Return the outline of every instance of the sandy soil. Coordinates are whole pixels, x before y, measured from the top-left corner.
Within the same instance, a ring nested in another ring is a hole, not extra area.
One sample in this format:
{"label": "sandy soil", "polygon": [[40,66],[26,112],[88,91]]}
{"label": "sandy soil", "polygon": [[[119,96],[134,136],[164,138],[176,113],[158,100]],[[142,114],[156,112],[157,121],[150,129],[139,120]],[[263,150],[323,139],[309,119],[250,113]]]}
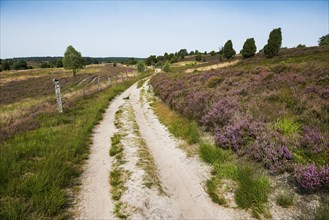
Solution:
{"label": "sandy soil", "polygon": [[214,70],[222,68],[233,65],[237,64],[237,63],[241,61],[237,60],[234,60],[236,61],[222,63],[218,64],[211,65],[203,67],[195,68],[191,68],[186,70],[185,72],[187,73],[191,73],[195,71],[208,71],[213,69]]}
{"label": "sandy soil", "polygon": [[[166,127],[161,124],[146,100],[140,98],[140,89],[137,89],[137,84],[135,84],[119,96],[112,102],[104,115],[104,119],[101,122],[95,129],[89,158],[82,179],[82,185],[76,206],[75,211],[77,218],[91,219],[113,219],[113,201],[111,201],[109,178],[109,174],[111,167],[111,159],[109,155],[110,143],[111,136],[117,131],[114,125],[114,115],[118,108],[128,102],[134,112],[135,118],[139,128],[140,134],[149,150],[154,160],[157,167],[159,178],[166,194],[160,194],[154,189],[142,186],[142,179],[143,171],[136,167],[137,160],[136,153],[136,149],[133,139],[129,140],[123,141],[124,146],[125,158],[128,161],[125,168],[129,170],[131,174],[126,184],[127,189],[121,199],[123,203],[127,203],[131,207],[135,207],[129,210],[129,218],[174,219],[245,219],[250,218],[248,214],[241,210],[225,208],[213,203],[205,191],[204,186],[206,180],[210,174],[210,168],[199,160],[197,157],[187,157],[185,152],[179,149],[179,142],[175,138],[171,136]],[[133,126],[127,122],[124,126],[126,130]],[[147,82],[143,87],[147,92]],[[127,138],[134,138],[133,135],[128,135]],[[122,99],[129,96],[129,100]]]}
{"label": "sandy soil", "polygon": [[109,173],[111,165],[111,159],[109,155],[109,150],[111,141],[111,137],[116,131],[114,124],[114,116],[119,106],[121,106],[124,102],[123,98],[130,94],[134,88],[131,87],[111,102],[109,107],[103,116],[104,117],[100,124],[95,127],[90,150],[90,155],[86,165],[84,173],[81,180],[82,184],[75,209],[76,214],[76,218],[91,219],[113,219],[112,210],[113,212],[113,204],[111,200],[109,180]]}

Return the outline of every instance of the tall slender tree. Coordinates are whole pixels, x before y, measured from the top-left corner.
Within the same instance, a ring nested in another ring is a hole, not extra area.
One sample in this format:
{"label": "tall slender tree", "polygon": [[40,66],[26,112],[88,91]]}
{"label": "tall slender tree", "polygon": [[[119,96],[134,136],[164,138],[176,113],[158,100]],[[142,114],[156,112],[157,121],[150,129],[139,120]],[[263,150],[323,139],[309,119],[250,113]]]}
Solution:
{"label": "tall slender tree", "polygon": [[282,35],[281,28],[277,28],[272,30],[269,36],[268,42],[264,47],[264,52],[267,57],[271,58],[278,55],[280,49],[282,44]]}
{"label": "tall slender tree", "polygon": [[228,40],[225,44],[223,50],[223,54],[225,58],[229,59],[233,57],[236,53],[237,52],[233,49],[233,45],[231,40]]}
{"label": "tall slender tree", "polygon": [[81,53],[76,50],[75,49],[72,45],[68,46],[64,54],[63,63],[64,68],[67,69],[71,69],[73,74],[73,76],[75,76],[79,69],[83,68],[84,64],[84,60],[81,55]]}

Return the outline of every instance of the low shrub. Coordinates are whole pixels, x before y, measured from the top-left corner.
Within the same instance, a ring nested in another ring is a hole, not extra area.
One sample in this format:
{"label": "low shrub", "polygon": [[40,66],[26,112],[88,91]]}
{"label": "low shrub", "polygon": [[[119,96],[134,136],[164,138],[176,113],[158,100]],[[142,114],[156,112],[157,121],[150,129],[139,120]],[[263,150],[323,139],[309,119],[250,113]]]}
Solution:
{"label": "low shrub", "polygon": [[219,102],[215,103],[206,114],[202,117],[201,122],[201,124],[205,126],[206,128],[210,130],[214,130],[216,128],[222,127],[227,124],[231,121],[231,119],[236,111],[237,106],[237,102],[233,99],[227,98],[222,98]]}
{"label": "low shrub", "polygon": [[308,164],[310,165],[302,166],[297,166],[295,170],[295,177],[297,182],[303,191],[309,192],[313,192],[322,188],[328,188],[329,186],[329,166],[319,167],[318,167],[314,164]]}
{"label": "low shrub", "polygon": [[293,195],[289,193],[282,193],[278,195],[277,195],[276,199],[276,203],[281,206],[285,208],[287,208],[293,205],[294,203],[295,198],[294,195]]}

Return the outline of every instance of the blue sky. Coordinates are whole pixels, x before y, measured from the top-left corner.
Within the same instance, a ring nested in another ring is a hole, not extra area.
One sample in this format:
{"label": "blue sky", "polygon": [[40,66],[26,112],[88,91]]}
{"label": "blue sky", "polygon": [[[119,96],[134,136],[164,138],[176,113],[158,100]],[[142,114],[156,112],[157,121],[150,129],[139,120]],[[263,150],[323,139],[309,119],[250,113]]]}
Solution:
{"label": "blue sky", "polygon": [[273,28],[281,27],[283,35],[283,47],[293,47],[299,44],[305,44],[309,46],[317,45],[318,38],[329,32],[329,5],[328,1],[40,1],[5,1],[1,0],[1,9],[0,58],[31,56],[62,56],[67,46],[72,45],[85,56],[101,57],[106,56],[123,56],[146,57],[152,54],[160,55],[166,52],[174,52],[180,49],[206,51],[216,50],[231,38],[235,51],[240,51],[244,42],[247,38],[254,37],[259,51],[266,43],[269,33]]}

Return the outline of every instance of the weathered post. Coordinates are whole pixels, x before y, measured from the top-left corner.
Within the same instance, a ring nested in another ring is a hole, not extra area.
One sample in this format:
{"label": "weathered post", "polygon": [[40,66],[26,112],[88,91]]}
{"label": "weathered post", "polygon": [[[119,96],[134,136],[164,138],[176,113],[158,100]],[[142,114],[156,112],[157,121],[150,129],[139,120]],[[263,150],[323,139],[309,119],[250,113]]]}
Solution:
{"label": "weathered post", "polygon": [[60,90],[59,80],[57,79],[53,79],[53,81],[55,85],[55,91],[58,107],[59,114],[60,113],[64,112],[63,111],[62,100]]}
{"label": "weathered post", "polygon": [[108,79],[109,87],[111,84],[111,78],[109,76]]}
{"label": "weathered post", "polygon": [[100,85],[100,78],[99,75],[97,79],[98,90],[99,92],[101,88]]}

